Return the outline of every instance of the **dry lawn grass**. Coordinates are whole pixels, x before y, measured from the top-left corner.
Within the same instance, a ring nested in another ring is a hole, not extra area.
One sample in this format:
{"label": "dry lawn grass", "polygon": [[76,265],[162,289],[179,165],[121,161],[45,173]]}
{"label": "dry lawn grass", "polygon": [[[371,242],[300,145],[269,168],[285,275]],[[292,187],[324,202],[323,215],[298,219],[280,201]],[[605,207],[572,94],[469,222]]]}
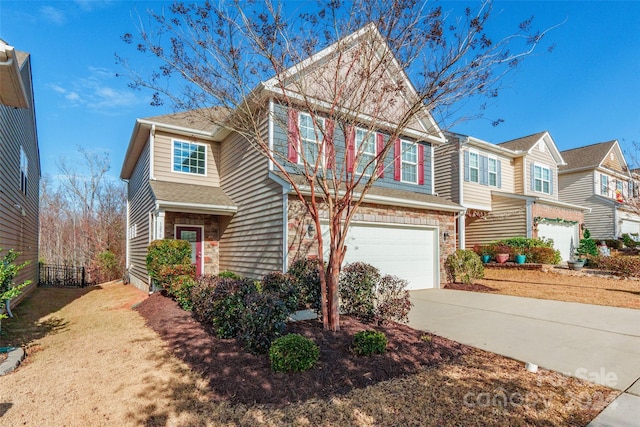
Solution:
{"label": "dry lawn grass", "polygon": [[395,379],[328,400],[315,399],[279,409],[265,406],[232,405],[212,402],[204,381],[168,352],[159,337],[145,326],[141,316],[129,308],[147,296],[131,287],[113,283],[81,291],[50,289],[39,289],[14,311],[18,318],[6,322],[8,336],[3,336],[1,345],[20,344],[27,347],[28,359],[18,370],[0,379],[0,425],[63,426],[136,425],[159,426],[278,426],[282,425],[315,426],[479,425],[542,426],[585,425],[618,394],[609,389],[546,371],[533,374],[526,372],[520,363],[482,351],[473,351],[454,363],[444,364],[408,377]]}
{"label": "dry lawn grass", "polygon": [[494,293],[534,298],[555,300],[636,309],[640,309],[640,280],[624,279],[615,276],[597,275],[589,273],[575,272],[564,269],[553,269],[549,271],[521,270],[485,268],[485,278],[476,282],[494,289]]}

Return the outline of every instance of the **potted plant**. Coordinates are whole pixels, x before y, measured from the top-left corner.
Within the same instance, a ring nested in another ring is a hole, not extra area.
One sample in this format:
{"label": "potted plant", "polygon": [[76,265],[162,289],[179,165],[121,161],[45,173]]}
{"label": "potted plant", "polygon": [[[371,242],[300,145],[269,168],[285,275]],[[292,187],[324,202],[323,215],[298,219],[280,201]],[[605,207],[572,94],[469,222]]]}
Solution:
{"label": "potted plant", "polygon": [[510,249],[507,245],[503,244],[499,244],[496,248],[496,255],[495,255],[497,263],[503,264],[507,262],[510,256]]}
{"label": "potted plant", "polygon": [[526,256],[524,253],[524,246],[519,244],[516,248],[516,252],[515,259],[516,264],[524,264],[526,261]]}
{"label": "potted plant", "polygon": [[493,255],[492,250],[492,248],[488,245],[481,245],[479,249],[480,254],[482,262],[486,264],[490,262]]}
{"label": "potted plant", "polygon": [[584,267],[585,260],[585,256],[581,253],[580,249],[576,250],[572,242],[570,249],[571,254],[570,258],[567,262],[568,267],[570,270],[579,271]]}

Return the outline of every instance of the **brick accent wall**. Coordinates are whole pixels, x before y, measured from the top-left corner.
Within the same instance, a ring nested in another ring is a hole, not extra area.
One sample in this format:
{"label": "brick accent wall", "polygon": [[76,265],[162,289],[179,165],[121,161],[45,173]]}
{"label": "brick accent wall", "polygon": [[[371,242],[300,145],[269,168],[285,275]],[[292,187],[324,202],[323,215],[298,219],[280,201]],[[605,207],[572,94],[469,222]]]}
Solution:
{"label": "brick accent wall", "polygon": [[[362,222],[388,224],[397,224],[418,225],[439,227],[439,234],[438,238],[440,257],[439,261],[440,267],[440,280],[444,283],[446,279],[446,274],[444,270],[444,260],[455,251],[456,234],[455,227],[455,213],[447,212],[417,209],[374,204],[363,204],[353,217],[353,222]],[[317,240],[315,234],[310,238],[307,232],[309,225],[314,223],[306,212],[303,203],[294,196],[290,196],[288,214],[288,261],[289,265],[299,258],[317,257]],[[327,211],[321,211],[321,218],[328,219]],[[449,235],[447,242],[443,242],[443,235],[446,231]],[[325,247],[328,242],[324,242]]]}
{"label": "brick accent wall", "polygon": [[[535,203],[532,207],[532,217],[534,218],[539,217],[551,219],[555,219],[559,218],[568,221],[575,221],[579,224],[584,224],[584,214],[582,211]],[[538,229],[534,226],[532,234],[534,238],[538,238]],[[582,238],[582,227],[579,227],[580,238]]]}
{"label": "brick accent wall", "polygon": [[218,275],[219,271],[219,217],[214,215],[167,212],[165,214],[165,238],[171,239],[175,239],[175,225],[190,225],[203,227],[203,240],[204,274]]}

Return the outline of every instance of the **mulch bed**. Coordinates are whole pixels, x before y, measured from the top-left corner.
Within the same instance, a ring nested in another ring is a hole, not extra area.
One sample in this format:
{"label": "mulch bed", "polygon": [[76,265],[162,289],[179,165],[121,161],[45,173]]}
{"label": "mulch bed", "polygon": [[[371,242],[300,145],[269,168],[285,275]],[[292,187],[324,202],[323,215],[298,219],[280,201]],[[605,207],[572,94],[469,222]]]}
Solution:
{"label": "mulch bed", "polygon": [[[320,347],[320,359],[318,365],[309,371],[289,374],[272,372],[267,355],[253,355],[245,352],[235,340],[216,338],[210,330],[192,318],[191,314],[182,310],[172,299],[155,292],[135,308],[146,320],[148,326],[159,334],[175,355],[208,380],[214,400],[248,404],[267,404],[279,407],[313,398],[325,399],[390,379],[415,373],[424,368],[453,360],[470,351],[470,347],[395,323],[380,327],[363,324],[352,317],[341,316],[341,329],[338,333],[323,330],[321,322],[314,320],[288,323],[287,332],[296,333],[312,338]],[[360,358],[349,351],[353,335],[357,332],[366,329],[376,329],[385,333],[389,342],[386,354]]]}
{"label": "mulch bed", "polygon": [[444,289],[461,290],[479,292],[492,292],[497,291],[497,289],[486,286],[479,284],[472,284],[452,283],[444,285]]}

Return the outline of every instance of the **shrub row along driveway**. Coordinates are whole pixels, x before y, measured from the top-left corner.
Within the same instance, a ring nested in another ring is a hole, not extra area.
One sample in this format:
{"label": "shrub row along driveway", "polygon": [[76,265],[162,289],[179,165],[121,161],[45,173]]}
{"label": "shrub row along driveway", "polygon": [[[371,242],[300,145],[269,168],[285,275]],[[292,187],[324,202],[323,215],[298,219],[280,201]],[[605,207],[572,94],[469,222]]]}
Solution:
{"label": "shrub row along driveway", "polygon": [[544,371],[536,375],[525,373],[520,363],[480,351],[472,351],[451,363],[445,363],[404,378],[397,378],[343,395],[322,399],[315,398],[283,408],[214,402],[205,381],[174,356],[167,345],[145,325],[142,317],[130,307],[145,299],[146,295],[129,286],[107,284],[85,290],[39,289],[14,311],[19,318],[3,323],[7,333],[0,345],[25,344],[28,352],[26,362],[16,371],[0,379],[0,424],[45,426],[150,425],[164,426],[195,425],[320,425],[325,426],[446,425],[584,425],[617,395],[611,390]]}

